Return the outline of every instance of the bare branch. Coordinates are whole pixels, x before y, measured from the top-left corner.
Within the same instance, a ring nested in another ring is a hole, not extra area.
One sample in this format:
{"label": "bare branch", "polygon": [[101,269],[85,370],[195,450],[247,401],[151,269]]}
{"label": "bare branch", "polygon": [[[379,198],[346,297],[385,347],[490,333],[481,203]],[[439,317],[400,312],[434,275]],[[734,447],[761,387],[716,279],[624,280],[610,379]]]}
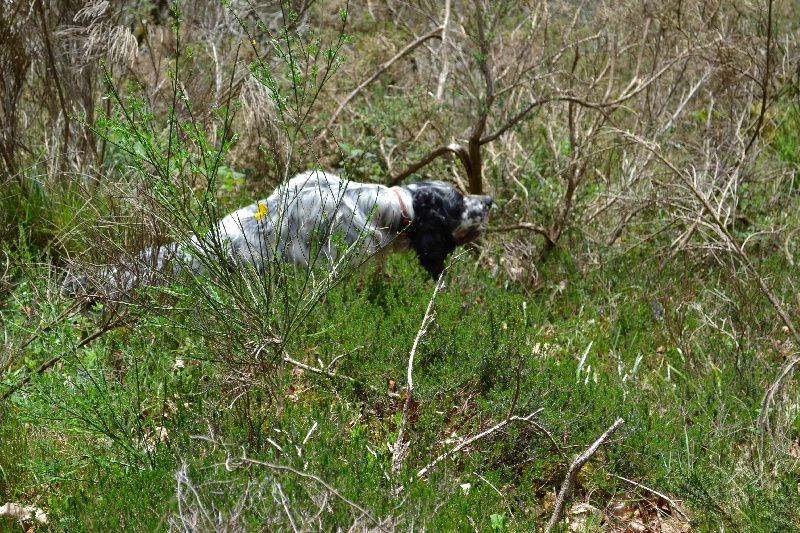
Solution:
{"label": "bare branch", "polygon": [[450,16],[451,0],[446,0],[444,18],[442,24],[442,30],[440,50],[442,65],[439,75],[437,86],[436,95],[436,100],[442,100],[444,92],[444,88],[448,75],[447,33]]}
{"label": "bare branch", "polygon": [[554,243],[547,229],[539,225],[527,222],[520,222],[515,224],[488,228],[484,231],[487,233],[501,233],[520,230],[528,230],[543,236],[547,242],[554,246]]}
{"label": "bare branch", "polygon": [[53,76],[53,81],[56,87],[58,97],[64,121],[63,130],[63,139],[64,145],[62,148],[65,153],[69,149],[70,133],[70,118],[67,107],[52,46],[50,40],[50,32],[47,25],[47,17],[43,5],[43,0],[37,0],[35,3],[42,27],[42,31],[48,62],[48,66]]}
{"label": "bare branch", "polygon": [[571,494],[578,473],[588,460],[596,453],[599,448],[624,422],[623,418],[618,418],[602,435],[583,452],[575,458],[569,468],[566,476],[557,497],[555,506],[549,522],[545,528],[545,532],[549,533],[560,520],[563,513],[564,507]]}
{"label": "bare branch", "polygon": [[525,119],[530,112],[544,104],[552,101],[552,98],[544,98],[532,102],[522,110],[510,119],[493,133],[480,139],[480,144],[483,145],[492,142],[514,127],[520,122]]}
{"label": "bare branch", "polygon": [[438,280],[428,304],[427,308],[416,336],[409,353],[407,372],[407,384],[406,397],[403,408],[403,413],[396,441],[393,450],[392,468],[395,472],[399,471],[401,465],[404,457],[408,449],[408,444],[404,443],[404,433],[408,418],[409,411],[413,398],[414,387],[413,386],[413,372],[414,358],[420,340],[427,330],[427,328],[433,319],[433,305],[436,297],[439,291],[444,285],[445,276],[441,275]]}
{"label": "bare branch", "polygon": [[532,418],[541,412],[544,408],[540,408],[523,417],[515,416],[508,417],[502,421],[486,430],[475,435],[467,439],[458,445],[435,458],[433,461],[417,472],[417,477],[423,477],[433,469],[438,463],[463,449],[473,443],[492,434],[505,427],[512,422],[519,421],[530,422]]}
{"label": "bare branch", "polygon": [[666,501],[676,512],[680,514],[682,518],[688,522],[690,519],[677,503],[672,499],[663,493],[637,482],[627,478],[612,473],[611,475],[616,478],[621,480],[652,494]]}
{"label": "bare branch", "polygon": [[750,139],[743,152],[743,157],[747,154],[760,134],[767,108],[767,100],[769,87],[770,75],[772,39],[772,16],[773,0],[768,0],[767,26],[765,60],[765,70],[763,79],[761,83],[762,94],[760,110],[754,131]]}
{"label": "bare branch", "polygon": [[[238,460],[242,463],[246,464],[260,466],[273,470],[280,471],[289,472],[301,478],[313,480],[339,499],[360,512],[376,525],[380,525],[380,523],[369,511],[359,504],[351,500],[321,478],[313,474],[298,470],[290,466],[252,459],[245,456]],[[226,463],[226,469],[230,470],[236,466],[234,460],[230,459]]]}
{"label": "bare branch", "polygon": [[353,98],[354,98],[366,87],[375,80],[396,62],[404,57],[426,41],[440,36],[445,26],[439,26],[410,43],[391,58],[379,66],[377,70],[354,89],[340,104],[329,120],[327,124],[320,134],[321,137],[331,128],[340,114]]}
{"label": "bare branch", "polygon": [[457,143],[453,143],[446,146],[442,146],[430,152],[417,161],[390,179],[389,184],[393,186],[398,184],[406,178],[417,171],[426,166],[438,158],[448,153],[452,153],[458,156],[466,168],[469,164],[469,160],[465,149]]}

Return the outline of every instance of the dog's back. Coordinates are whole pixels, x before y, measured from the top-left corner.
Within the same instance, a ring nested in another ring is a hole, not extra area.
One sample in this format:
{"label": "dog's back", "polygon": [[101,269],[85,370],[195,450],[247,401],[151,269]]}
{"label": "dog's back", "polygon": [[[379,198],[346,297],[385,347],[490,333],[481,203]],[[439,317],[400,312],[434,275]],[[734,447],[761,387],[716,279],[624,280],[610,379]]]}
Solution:
{"label": "dog's back", "polygon": [[[174,275],[187,270],[197,274],[203,271],[203,255],[219,256],[219,250],[231,265],[247,264],[261,270],[266,263],[275,259],[305,267],[336,263],[345,250],[350,263],[356,263],[377,252],[393,240],[400,225],[401,215],[386,186],[352,182],[322,171],[308,171],[299,174],[280,186],[267,198],[236,210],[220,220],[212,231],[201,238],[194,236],[184,245],[173,243],[140,251],[134,264],[119,264],[102,269],[96,276],[103,287],[92,287],[106,294],[123,292],[143,282],[151,283],[158,274],[170,272]],[[63,292],[71,296],[86,294],[95,283],[89,283],[92,277],[73,269],[67,275],[62,286]]]}
{"label": "dog's back", "polygon": [[230,246],[233,260],[258,265],[273,258],[303,266],[310,266],[320,259],[330,262],[337,260],[340,251],[334,242],[339,236],[347,247],[362,244],[366,253],[373,253],[390,242],[401,215],[386,196],[387,187],[376,184],[364,184],[343,180],[338,176],[321,171],[308,171],[299,174],[280,186],[267,198],[238,210],[223,218],[218,225],[219,234]]}

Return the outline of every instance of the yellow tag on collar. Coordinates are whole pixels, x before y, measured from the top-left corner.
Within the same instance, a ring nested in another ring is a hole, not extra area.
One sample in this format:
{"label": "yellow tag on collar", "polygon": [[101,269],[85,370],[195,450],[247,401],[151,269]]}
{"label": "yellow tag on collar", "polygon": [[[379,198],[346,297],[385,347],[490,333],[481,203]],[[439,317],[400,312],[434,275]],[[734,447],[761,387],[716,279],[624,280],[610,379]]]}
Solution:
{"label": "yellow tag on collar", "polygon": [[258,220],[260,220],[264,218],[268,213],[268,209],[266,204],[262,203],[259,202],[258,205],[257,209],[254,215],[254,217]]}

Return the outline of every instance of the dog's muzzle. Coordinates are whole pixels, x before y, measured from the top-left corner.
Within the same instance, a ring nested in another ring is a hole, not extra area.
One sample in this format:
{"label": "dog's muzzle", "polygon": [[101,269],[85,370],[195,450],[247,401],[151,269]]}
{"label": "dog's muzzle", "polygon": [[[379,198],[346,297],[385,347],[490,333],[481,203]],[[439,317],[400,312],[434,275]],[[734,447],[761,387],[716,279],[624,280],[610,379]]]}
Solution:
{"label": "dog's muzzle", "polygon": [[472,241],[479,237],[487,223],[490,209],[493,204],[493,197],[485,195],[472,195],[464,197],[465,210],[462,221],[453,233],[454,240],[459,244],[464,244]]}

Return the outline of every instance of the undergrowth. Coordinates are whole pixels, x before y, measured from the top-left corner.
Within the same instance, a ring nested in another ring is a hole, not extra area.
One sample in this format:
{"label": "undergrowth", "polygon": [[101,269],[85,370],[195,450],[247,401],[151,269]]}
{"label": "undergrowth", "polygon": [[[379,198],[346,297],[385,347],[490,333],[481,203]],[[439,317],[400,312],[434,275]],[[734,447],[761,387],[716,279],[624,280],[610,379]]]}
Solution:
{"label": "undergrowth", "polygon": [[[753,425],[762,397],[761,383],[770,377],[773,357],[747,342],[736,348],[728,336],[701,323],[701,311],[718,305],[718,296],[707,289],[714,270],[686,277],[680,287],[672,283],[673,269],[635,269],[640,257],[613,258],[603,270],[581,274],[563,254],[542,265],[553,284],[526,296],[465,262],[453,265],[448,286],[436,302],[436,318],[418,352],[410,456],[399,475],[391,472],[391,451],[402,410],[401,400],[388,394],[393,382],[403,383],[408,351],[433,287],[408,257],[393,257],[384,273],[364,273],[329,291],[286,349],[306,365],[325,367],[337,357],[336,371],[354,382],[288,368],[266,383],[252,367],[247,386],[235,391],[202,338],[191,332],[192,313],[179,313],[170,320],[144,311],[135,327],[120,327],[84,349],[73,349],[84,316],[57,327],[28,346],[24,368],[33,368],[55,350],[74,350],[57,371],[42,374],[3,407],[0,499],[36,501],[47,509],[58,529],[108,530],[122,527],[143,530],[161,529],[188,504],[176,493],[176,475],[182,468],[199,496],[195,506],[233,518],[242,497],[248,499],[236,523],[286,526],[276,482],[297,514],[320,505],[318,489],[294,474],[240,462],[244,456],[314,474],[378,517],[394,524],[442,530],[502,527],[520,531],[542,526],[547,517],[547,495],[559,485],[571,456],[601,433],[617,415],[627,420],[623,430],[580,475],[577,497],[599,508],[637,492],[615,474],[681,497],[698,530],[790,530],[797,520],[796,470],[790,457],[759,457],[753,446]],[[6,324],[33,331],[32,307],[44,318],[61,312],[66,301],[42,298],[51,283],[43,266],[16,287],[3,311]],[[526,413],[543,407],[537,419],[555,440],[529,426],[512,426],[444,461],[423,481],[414,474],[458,438],[471,435],[515,412]],[[349,505],[332,498],[317,518],[322,529],[359,520]],[[764,332],[782,342],[780,330],[768,326]],[[661,301],[689,310],[668,309]]]}

